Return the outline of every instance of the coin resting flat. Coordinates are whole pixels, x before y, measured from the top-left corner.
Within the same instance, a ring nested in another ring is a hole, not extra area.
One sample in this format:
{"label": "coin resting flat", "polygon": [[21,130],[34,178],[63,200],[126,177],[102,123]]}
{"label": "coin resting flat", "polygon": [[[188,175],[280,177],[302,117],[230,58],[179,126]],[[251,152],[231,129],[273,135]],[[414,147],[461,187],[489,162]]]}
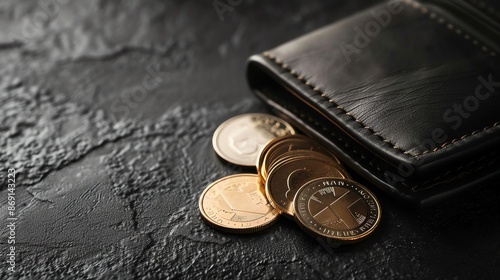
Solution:
{"label": "coin resting flat", "polygon": [[324,241],[340,244],[345,243],[352,243],[361,241],[370,235],[375,229],[380,222],[381,214],[381,210],[379,202],[371,192],[360,184],[350,180],[335,178],[319,178],[308,183],[298,190],[294,199],[294,203],[295,219],[302,228],[311,235]]}
{"label": "coin resting flat", "polygon": [[214,149],[219,156],[225,160],[234,164],[244,166],[255,166],[261,149],[271,140],[280,136],[295,134],[293,127],[283,120],[277,117],[267,114],[253,113],[236,116],[230,119],[221,124],[214,133],[212,141]]}
{"label": "coin resting flat", "polygon": [[214,182],[207,187],[202,194],[199,201],[199,207],[202,218],[209,225],[219,230],[231,233],[251,233],[266,229],[276,221],[279,215],[277,211],[269,204],[258,183],[258,176],[255,174],[237,174],[222,178]]}

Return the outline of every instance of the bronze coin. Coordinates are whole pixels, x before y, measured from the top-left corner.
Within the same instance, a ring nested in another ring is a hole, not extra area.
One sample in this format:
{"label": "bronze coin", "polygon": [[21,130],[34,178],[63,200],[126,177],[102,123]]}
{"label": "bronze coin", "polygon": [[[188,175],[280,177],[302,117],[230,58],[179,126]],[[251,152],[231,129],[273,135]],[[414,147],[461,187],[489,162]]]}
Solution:
{"label": "bronze coin", "polygon": [[371,234],[379,224],[381,217],[381,210],[379,202],[373,194],[366,188],[360,184],[350,180],[335,178],[320,178],[309,182],[298,190],[294,199],[294,203],[295,219],[302,228],[311,235],[323,241],[339,244],[352,243],[362,241]]}
{"label": "bronze coin", "polygon": [[237,116],[230,119],[221,124],[214,133],[212,141],[213,146],[217,154],[225,160],[234,164],[244,166],[255,166],[260,151],[270,140],[280,136],[291,134],[295,134],[293,127],[283,120],[277,117],[266,114],[255,113],[251,114],[246,114]]}
{"label": "bronze coin", "polygon": [[311,180],[324,177],[346,178],[345,172],[329,162],[316,158],[294,158],[274,168],[269,175],[266,182],[266,195],[272,206],[273,206],[277,209],[279,213],[284,214],[290,217],[294,217],[293,200],[298,189]]}
{"label": "bronze coin", "polygon": [[258,232],[271,226],[278,218],[279,214],[269,203],[259,185],[257,174],[236,174],[219,179],[208,186],[203,192],[199,200],[199,207],[202,219],[209,225],[214,228],[225,232],[242,234]]}

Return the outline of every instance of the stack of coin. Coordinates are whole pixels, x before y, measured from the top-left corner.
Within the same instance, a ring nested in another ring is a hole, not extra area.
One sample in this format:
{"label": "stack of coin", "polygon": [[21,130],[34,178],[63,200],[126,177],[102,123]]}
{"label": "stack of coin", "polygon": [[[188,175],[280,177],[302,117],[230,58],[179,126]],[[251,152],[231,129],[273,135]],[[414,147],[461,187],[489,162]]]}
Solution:
{"label": "stack of coin", "polygon": [[293,218],[294,214],[293,207],[293,199],[298,189],[306,183],[314,179],[323,177],[350,178],[338,159],[326,149],[311,139],[302,135],[281,136],[269,142],[261,152],[257,164],[257,170],[259,174],[260,184],[264,187],[266,195],[272,206],[276,208],[280,214],[284,214],[288,217]]}
{"label": "stack of coin", "polygon": [[247,114],[232,118],[221,125],[214,134],[213,141],[214,149],[221,158],[238,165],[249,166],[252,160],[257,169],[257,174],[238,174],[225,177],[209,185],[201,195],[199,205],[203,220],[209,225],[219,230],[234,233],[251,233],[266,229],[276,221],[280,213],[290,218],[294,218],[302,229],[318,240],[334,245],[357,242],[366,238],[379,224],[381,211],[379,203],[373,194],[362,185],[353,181],[336,156],[326,148],[306,136],[295,134],[295,130],[283,120],[273,116],[264,114]]}

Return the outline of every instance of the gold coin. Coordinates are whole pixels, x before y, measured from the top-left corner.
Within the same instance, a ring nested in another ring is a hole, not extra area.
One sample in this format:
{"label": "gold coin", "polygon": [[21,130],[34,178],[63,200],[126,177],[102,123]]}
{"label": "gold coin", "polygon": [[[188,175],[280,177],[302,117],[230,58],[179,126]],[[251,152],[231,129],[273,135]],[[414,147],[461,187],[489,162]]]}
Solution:
{"label": "gold coin", "polygon": [[275,158],[280,157],[283,153],[294,150],[308,150],[320,152],[320,153],[331,156],[336,162],[340,164],[340,161],[324,147],[311,139],[301,135],[295,135],[292,137],[283,137],[281,141],[274,147],[269,151],[269,159],[271,163]]}
{"label": "gold coin", "polygon": [[[339,164],[333,159],[327,155],[315,151],[309,150],[293,150],[283,154],[278,158],[272,161],[268,167],[263,170],[264,171],[263,175],[268,176],[273,169],[282,164],[294,159],[301,158],[305,159],[310,158],[321,160],[333,166],[335,166],[339,169],[343,170],[343,167]],[[348,172],[343,172],[346,173]]]}
{"label": "gold coin", "polygon": [[279,118],[268,114],[253,113],[236,116],[230,119],[221,124],[214,133],[212,141],[213,146],[216,152],[219,156],[227,161],[237,165],[248,166],[255,166],[260,151],[269,141],[277,137],[285,135],[295,134],[295,131],[291,125]]}
{"label": "gold coin", "polygon": [[277,137],[269,141],[260,152],[258,157],[257,160],[256,165],[258,173],[260,173],[262,168],[264,159],[265,157],[268,153],[269,149],[270,149],[276,144],[282,141],[282,139],[289,137],[295,137],[300,135],[296,135],[291,134],[293,135],[287,135],[279,137]]}
{"label": "gold coin", "polygon": [[[303,144],[310,148],[310,142],[308,138],[302,135],[287,135],[282,137],[276,138],[275,141],[270,142],[266,147],[265,152],[261,153],[260,160],[259,158],[261,170],[266,170],[269,166],[270,162],[272,161],[271,156],[272,154],[274,160],[279,157],[279,155],[283,153],[294,149],[296,145]],[[276,149],[282,152],[280,153],[276,153]]]}
{"label": "gold coin", "polygon": [[340,161],[328,150],[316,142],[311,139],[301,135],[293,135],[293,137],[287,136],[281,138],[279,142],[276,143],[265,152],[267,153],[263,156],[262,165],[260,169],[264,176],[272,169],[272,165],[277,161],[293,151],[313,151],[318,153],[316,155],[322,154],[321,157],[327,157],[331,158],[331,160],[342,168]]}
{"label": "gold coin", "polygon": [[338,244],[359,242],[369,236],[379,224],[381,217],[381,210],[379,202],[373,194],[366,188],[360,184],[350,180],[335,178],[320,178],[309,182],[299,189],[296,194],[294,200],[294,204],[295,218],[298,223],[306,232],[322,241]]}
{"label": "gold coin", "polygon": [[277,219],[279,214],[268,202],[258,183],[258,176],[255,174],[237,174],[225,177],[218,180],[209,185],[203,192],[199,201],[199,205],[201,216],[208,225],[214,228],[225,232],[242,234],[258,232],[271,226]]}
{"label": "gold coin", "polygon": [[298,157],[287,161],[282,164],[277,166],[272,170],[267,179],[265,188],[267,197],[272,206],[276,208],[280,214],[284,214],[290,217],[294,217],[293,200],[298,189],[308,182],[315,179],[324,177],[347,178],[346,172],[331,163],[321,159],[315,158],[302,158]]}

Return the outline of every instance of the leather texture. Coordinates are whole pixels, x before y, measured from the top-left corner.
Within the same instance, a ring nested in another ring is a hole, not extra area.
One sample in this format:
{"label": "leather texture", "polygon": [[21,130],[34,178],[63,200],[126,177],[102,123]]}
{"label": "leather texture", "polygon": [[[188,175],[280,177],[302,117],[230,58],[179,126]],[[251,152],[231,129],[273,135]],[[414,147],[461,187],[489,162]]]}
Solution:
{"label": "leather texture", "polygon": [[291,41],[264,53],[250,58],[247,71],[249,84],[256,94],[306,133],[322,141],[339,154],[348,166],[372,183],[402,200],[422,205],[431,204],[460,191],[473,187],[500,174],[500,113],[500,86],[499,47],[486,29],[477,30],[481,21],[461,17],[466,9],[438,1],[421,3],[407,0],[383,3]]}

